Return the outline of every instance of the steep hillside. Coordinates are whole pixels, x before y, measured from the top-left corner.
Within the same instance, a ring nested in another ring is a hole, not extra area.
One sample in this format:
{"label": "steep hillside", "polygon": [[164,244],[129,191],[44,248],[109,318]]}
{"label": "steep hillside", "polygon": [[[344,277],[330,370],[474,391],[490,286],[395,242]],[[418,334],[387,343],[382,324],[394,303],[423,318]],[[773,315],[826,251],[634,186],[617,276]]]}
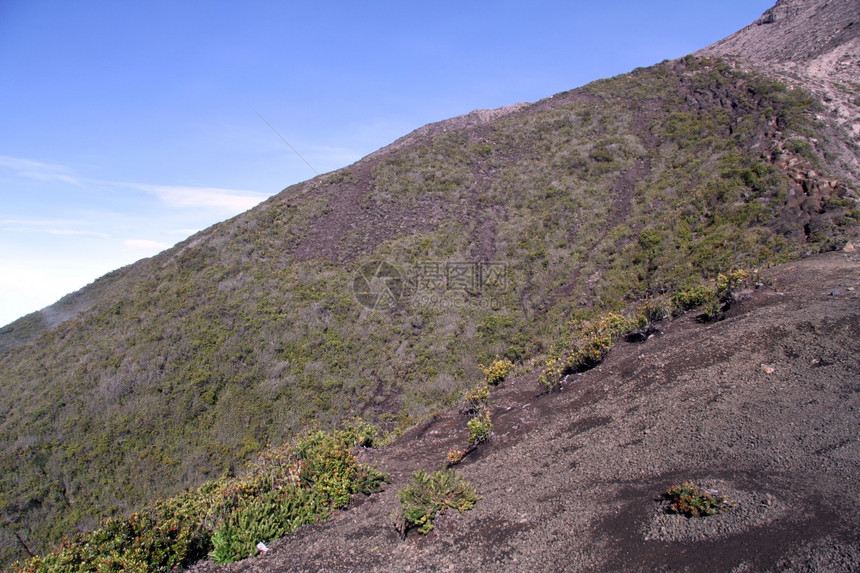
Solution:
{"label": "steep hillside", "polygon": [[[757,288],[721,322],[701,325],[692,314],[660,324],[660,332],[645,342],[620,342],[599,369],[572,376],[556,393],[539,393],[534,374],[507,380],[490,394],[494,436],[455,468],[483,498],[467,513],[445,512],[426,537],[413,530],[401,541],[389,515],[399,507],[396,492],[408,484],[414,471],[439,469],[448,450],[461,447],[467,437],[467,415],[455,407],[414,429],[386,448],[364,451],[363,458],[393,473],[387,492],[365,499],[326,522],[307,527],[271,544],[269,553],[221,568],[205,563],[191,569],[197,573],[398,571],[577,572],[793,572],[842,573],[860,571],[860,526],[852,509],[860,500],[856,485],[860,469],[860,303],[860,255],[829,252],[768,270],[762,278],[778,288]],[[735,505],[728,511],[699,519],[666,513],[665,490],[689,479],[729,497]]]}
{"label": "steep hillside", "polygon": [[0,470],[5,485],[0,494],[0,563],[23,555],[19,538],[39,552],[70,529],[91,527],[100,515],[124,513],[148,500],[229,472],[268,443],[280,443],[310,425],[331,426],[357,414],[396,430],[449,405],[481,376],[478,366],[499,354],[518,362],[541,357],[559,341],[571,322],[704,282],[725,269],[773,264],[841,247],[856,234],[860,216],[853,164],[833,160],[832,150],[851,140],[814,96],[727,60],[689,57],[593,84],[532,104],[473,114],[425,127],[345,169],[290,187],[251,211],[202,232],[162,254],[116,272],[51,309],[60,314],[31,316],[0,331]]}
{"label": "steep hillside", "polygon": [[821,117],[823,121],[841,128],[838,135],[832,133],[820,144],[828,150],[830,165],[851,181],[856,188],[860,182],[857,175],[860,171],[860,81],[860,6],[855,0],[836,0],[825,2],[806,0],[779,0],[774,7],[764,13],[759,20],[721,41],[700,51],[697,55],[728,56],[743,62],[747,66],[761,70],[791,85],[798,85],[814,94],[822,104]]}

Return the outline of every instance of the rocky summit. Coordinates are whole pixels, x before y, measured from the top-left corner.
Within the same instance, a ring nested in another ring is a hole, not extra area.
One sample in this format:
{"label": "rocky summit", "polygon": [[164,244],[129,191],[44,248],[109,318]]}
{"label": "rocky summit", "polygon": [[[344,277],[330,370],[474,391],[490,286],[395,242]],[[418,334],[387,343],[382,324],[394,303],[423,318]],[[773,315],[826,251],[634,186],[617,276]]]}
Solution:
{"label": "rocky summit", "polygon": [[800,86],[816,95],[822,106],[822,121],[839,125],[848,135],[847,142],[835,136],[833,145],[838,148],[839,161],[831,161],[841,172],[842,176],[850,178],[857,185],[856,173],[860,170],[857,148],[860,143],[860,89],[857,82],[860,71],[860,7],[851,0],[836,0],[828,2],[805,0],[781,0],[757,21],[732,35],[702,50],[699,54],[739,57],[752,66],[791,84]]}

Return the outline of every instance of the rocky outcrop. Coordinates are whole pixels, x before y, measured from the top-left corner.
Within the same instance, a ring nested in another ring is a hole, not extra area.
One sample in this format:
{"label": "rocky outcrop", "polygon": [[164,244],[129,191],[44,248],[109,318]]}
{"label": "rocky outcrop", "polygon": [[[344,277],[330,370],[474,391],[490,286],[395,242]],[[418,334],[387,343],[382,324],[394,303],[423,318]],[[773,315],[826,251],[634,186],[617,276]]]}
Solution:
{"label": "rocky outcrop", "polygon": [[810,4],[805,0],[780,0],[775,6],[765,12],[760,19],[755,22],[755,25],[771,24],[795,17],[801,14],[805,6]]}
{"label": "rocky outcrop", "polygon": [[835,47],[844,45],[858,38],[860,34],[860,4],[855,0],[786,0],[778,3],[753,24],[702,50],[700,54],[738,55],[752,60],[770,62],[795,62],[811,60],[827,53]]}
{"label": "rocky outcrop", "polygon": [[789,85],[807,90],[817,96],[822,104],[821,119],[846,133],[833,133],[828,142],[820,142],[827,154],[836,159],[833,163],[838,173],[855,191],[860,189],[860,67],[860,3],[855,0],[780,0],[757,21],[732,35],[698,52],[702,56],[737,57],[755,69],[776,76]]}

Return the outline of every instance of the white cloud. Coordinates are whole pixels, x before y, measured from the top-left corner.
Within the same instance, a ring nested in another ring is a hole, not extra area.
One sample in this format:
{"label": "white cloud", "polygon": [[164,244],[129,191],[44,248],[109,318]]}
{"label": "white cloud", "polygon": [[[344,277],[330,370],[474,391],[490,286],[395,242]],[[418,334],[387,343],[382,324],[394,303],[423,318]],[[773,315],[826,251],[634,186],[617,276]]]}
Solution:
{"label": "white cloud", "polygon": [[87,225],[88,223],[84,221],[64,220],[26,219],[6,219],[0,221],[0,229],[5,231],[16,232],[39,233],[63,236],[91,236],[108,239],[111,238],[109,234],[102,232],[71,228],[80,225]]}
{"label": "white cloud", "polygon": [[206,187],[141,185],[131,185],[156,195],[164,203],[172,207],[185,207],[214,208],[238,214],[252,208],[267,198],[268,194],[251,191]]}
{"label": "white cloud", "polygon": [[171,245],[152,240],[144,239],[131,239],[123,241],[127,249],[142,250],[159,251],[167,248]]}
{"label": "white cloud", "polygon": [[49,164],[27,159],[0,155],[0,167],[9,169],[15,171],[18,176],[44,181],[59,181],[75,185],[83,185],[78,178],[71,174],[69,168],[61,165]]}
{"label": "white cloud", "polygon": [[84,179],[75,176],[67,166],[45,163],[29,159],[0,155],[0,169],[12,170],[16,176],[43,181],[58,181],[79,186],[109,186],[116,185],[138,189],[154,195],[169,207],[188,208],[202,208],[217,209],[234,215],[252,208],[270,196],[269,194],[246,190],[229,189],[213,187],[158,185]]}

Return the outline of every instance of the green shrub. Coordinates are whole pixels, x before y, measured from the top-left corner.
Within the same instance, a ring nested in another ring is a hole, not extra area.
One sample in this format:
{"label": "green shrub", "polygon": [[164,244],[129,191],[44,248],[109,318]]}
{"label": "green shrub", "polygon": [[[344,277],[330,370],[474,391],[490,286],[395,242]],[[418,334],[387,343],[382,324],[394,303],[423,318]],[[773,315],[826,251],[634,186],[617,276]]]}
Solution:
{"label": "green shrub", "polygon": [[211,554],[213,561],[220,564],[234,562],[257,553],[257,544],[279,538],[305,524],[313,522],[326,515],[326,508],[319,506],[319,500],[311,491],[295,486],[291,486],[277,491],[269,492],[258,498],[252,499],[229,514],[215,529],[212,535],[213,550]]}
{"label": "green shrub", "polygon": [[740,288],[746,285],[750,276],[749,271],[743,270],[733,270],[726,273],[719,273],[714,282],[714,293],[713,298],[706,303],[703,309],[705,319],[709,321],[718,319],[723,313],[726,308],[732,303],[735,292]]}
{"label": "green shrub", "polygon": [[721,299],[725,299],[731,296],[733,292],[745,285],[750,278],[751,274],[748,270],[739,269],[730,271],[727,273],[720,273],[715,280],[715,286],[717,297]]}
{"label": "green shrub", "polygon": [[461,462],[465,455],[468,450],[449,449],[446,458],[446,462],[448,466],[452,466],[457,464]]}
{"label": "green shrub", "polygon": [[490,391],[490,386],[486,383],[482,383],[465,392],[463,399],[468,406],[470,412],[475,412],[487,403]]}
{"label": "green shrub", "polygon": [[745,270],[733,270],[726,273],[719,273],[712,287],[700,286],[677,292],[672,295],[672,302],[677,312],[685,311],[701,306],[705,320],[715,320],[721,316],[726,306],[732,302],[733,294],[740,288],[747,284],[751,276],[750,272]]}
{"label": "green shrub", "polygon": [[471,418],[467,424],[469,431],[469,444],[473,446],[488,440],[491,434],[493,425],[491,420],[489,411],[484,407],[480,407],[475,415]]}
{"label": "green shrub", "polygon": [[395,526],[404,538],[409,529],[417,528],[420,533],[427,534],[433,527],[433,519],[446,508],[456,509],[461,513],[472,508],[480,498],[469,482],[463,480],[452,470],[441,470],[431,474],[421,471],[416,472],[410,484],[397,493],[401,506],[400,511],[394,515]]}
{"label": "green shrub", "polygon": [[77,535],[63,542],[59,548],[44,557],[36,557],[24,564],[15,564],[23,572],[108,571],[169,571],[205,556],[211,545],[208,533],[203,525],[208,509],[205,498],[193,492],[187,492],[171,499],[155,503],[145,511],[134,513],[124,519],[107,518],[95,531]]}
{"label": "green shrub", "polygon": [[211,550],[213,559],[220,563],[235,561],[255,553],[257,543],[279,537],[303,524],[326,518],[333,509],[348,503],[352,494],[377,492],[387,477],[378,470],[358,464],[352,448],[367,437],[367,428],[355,427],[329,433],[316,432],[293,447],[285,446],[265,451],[245,476],[208,482],[197,489],[152,504],[146,510],[122,519],[107,519],[96,529],[67,540],[53,552],[43,557],[36,557],[16,567],[23,572],[170,571],[183,567],[204,556]]}
{"label": "green shrub", "polygon": [[715,291],[704,286],[696,286],[691,288],[674,293],[671,298],[672,305],[676,309],[676,313],[700,307],[709,303],[715,299]]}
{"label": "green shrub", "polygon": [[556,383],[567,373],[584,371],[594,367],[603,359],[618,338],[627,334],[645,325],[646,320],[642,315],[629,319],[618,313],[610,312],[595,321],[578,325],[574,329],[571,344],[560,354],[551,356],[547,359],[538,381],[548,390],[552,390]]}
{"label": "green shrub", "polygon": [[689,517],[708,516],[728,509],[734,504],[725,496],[720,496],[717,492],[704,490],[692,482],[685,482],[681,485],[671,487],[667,490],[666,497],[671,503],[668,509],[669,513],[676,513],[685,515]]}
{"label": "green shrub", "polygon": [[510,360],[497,358],[487,367],[481,364],[479,366],[484,374],[485,376],[486,383],[491,386],[495,386],[502,382],[505,378],[513,369],[514,365]]}
{"label": "green shrub", "polygon": [[672,317],[673,309],[673,305],[670,299],[664,296],[647,299],[641,303],[638,309],[638,314],[644,318],[648,323],[661,321]]}

